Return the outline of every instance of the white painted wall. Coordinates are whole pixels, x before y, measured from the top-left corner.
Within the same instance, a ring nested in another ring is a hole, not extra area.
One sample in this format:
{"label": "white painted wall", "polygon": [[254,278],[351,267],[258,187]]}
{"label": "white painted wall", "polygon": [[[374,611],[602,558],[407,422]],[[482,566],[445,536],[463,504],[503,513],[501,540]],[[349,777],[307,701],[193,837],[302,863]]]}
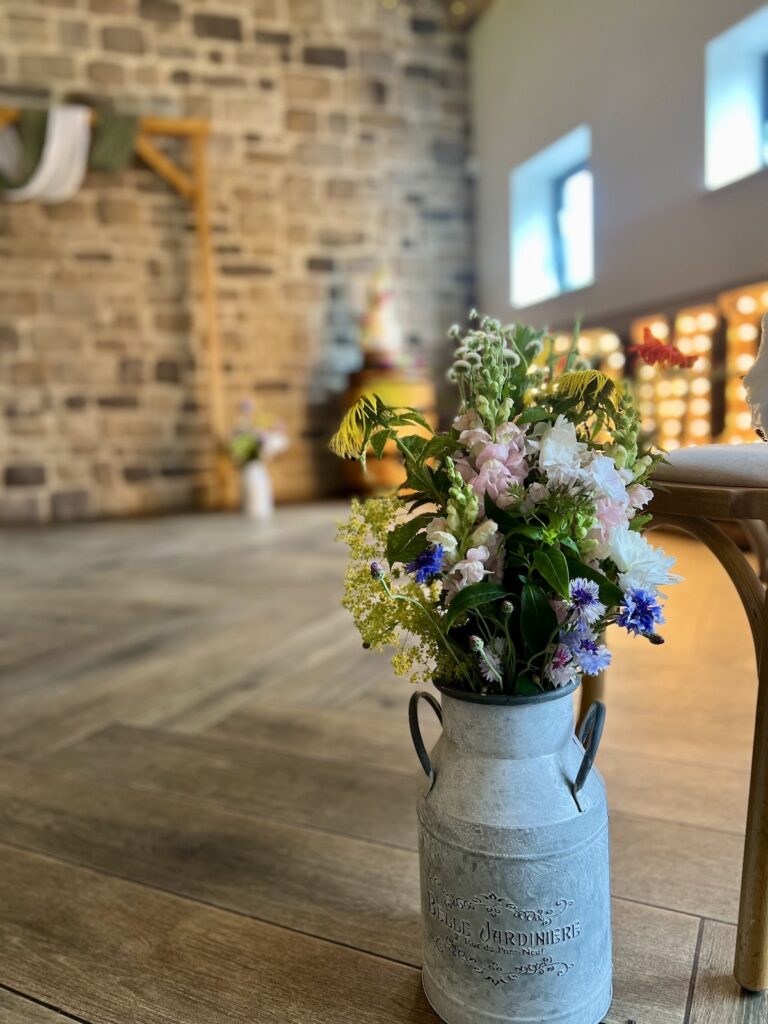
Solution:
{"label": "white painted wall", "polygon": [[[717,292],[724,287],[768,278],[768,173],[764,171],[712,193],[704,187],[704,50],[707,42],[763,5],[755,0],[497,0],[471,32],[472,98],[477,164],[479,306],[485,313],[554,327],[567,325],[579,314],[589,323]],[[513,168],[582,123],[592,127],[592,166],[595,176],[595,285],[516,312],[510,304],[509,175]]]}

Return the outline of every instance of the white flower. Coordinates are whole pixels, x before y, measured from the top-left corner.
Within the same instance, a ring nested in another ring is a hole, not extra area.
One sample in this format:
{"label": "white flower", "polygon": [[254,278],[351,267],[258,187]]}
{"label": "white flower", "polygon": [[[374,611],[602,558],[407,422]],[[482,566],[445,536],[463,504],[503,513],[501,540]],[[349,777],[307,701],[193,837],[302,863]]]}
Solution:
{"label": "white flower", "polygon": [[628,502],[627,491],[624,480],[617,469],[612,458],[602,455],[597,455],[591,461],[588,467],[588,471],[594,485],[597,497],[606,498],[626,506]]}
{"label": "white flower", "polygon": [[506,649],[506,644],[504,639],[500,637],[496,637],[484,651],[484,658],[480,658],[480,668],[482,676],[489,682],[497,682],[502,675],[501,666],[501,660],[505,653]]}
{"label": "white flower", "polygon": [[557,688],[566,686],[577,679],[579,675],[578,667],[573,660],[571,653],[565,645],[560,643],[556,648],[550,661],[545,668],[544,676]]}
{"label": "white flower", "polygon": [[652,547],[641,533],[625,528],[616,528],[611,533],[608,544],[608,554],[619,570],[619,584],[624,591],[630,587],[654,591],[661,585],[679,582],[681,577],[669,571],[674,564],[675,558],[671,556],[666,556],[663,550]]}
{"label": "white flower", "polygon": [[474,547],[479,545],[488,546],[491,539],[497,533],[498,527],[497,522],[487,519],[476,527],[471,536],[469,543]]}
{"label": "white flower", "polygon": [[455,581],[456,589],[460,590],[465,587],[482,581],[488,571],[485,567],[485,562],[490,558],[490,552],[486,546],[478,546],[467,550],[466,558],[456,563],[451,576]]}
{"label": "white flower", "polygon": [[473,409],[469,409],[460,416],[454,418],[453,425],[454,429],[460,432],[482,427],[482,421],[477,412]]}
{"label": "white flower", "polygon": [[547,426],[534,444],[538,449],[538,464],[540,469],[546,476],[549,483],[554,486],[571,486],[583,479],[582,457],[587,448],[586,443],[578,441],[575,426],[561,414],[553,424]]}
{"label": "white flower", "polygon": [[550,493],[546,486],[538,482],[533,482],[525,492],[520,504],[520,510],[524,515],[528,515],[538,503],[549,498]]}
{"label": "white flower", "polygon": [[425,530],[427,540],[434,545],[441,545],[443,549],[446,560],[450,562],[452,556],[456,554],[458,543],[456,537],[449,531],[447,520],[443,517],[434,517]]}

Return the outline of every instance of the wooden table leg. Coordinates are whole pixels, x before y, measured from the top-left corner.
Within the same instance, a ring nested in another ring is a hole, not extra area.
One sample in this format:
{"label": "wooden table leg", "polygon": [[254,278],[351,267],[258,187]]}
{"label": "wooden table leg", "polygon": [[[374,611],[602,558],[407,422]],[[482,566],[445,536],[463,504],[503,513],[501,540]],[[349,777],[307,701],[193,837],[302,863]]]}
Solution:
{"label": "wooden table leg", "polygon": [[758,656],[758,694],[746,833],[742,874],[741,896],[734,972],[736,979],[742,987],[755,991],[768,989],[768,641],[768,598],[766,598],[763,620],[763,641]]}

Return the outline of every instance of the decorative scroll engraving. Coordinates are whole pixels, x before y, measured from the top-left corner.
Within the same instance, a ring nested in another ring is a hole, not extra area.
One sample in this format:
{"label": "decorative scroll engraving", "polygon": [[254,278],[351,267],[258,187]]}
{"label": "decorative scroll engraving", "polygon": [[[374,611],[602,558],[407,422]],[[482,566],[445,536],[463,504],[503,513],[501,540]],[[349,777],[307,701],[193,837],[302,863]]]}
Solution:
{"label": "decorative scroll engraving", "polygon": [[551,908],[522,909],[505,897],[492,892],[476,895],[468,899],[463,899],[445,888],[437,876],[433,876],[431,882],[445,902],[448,907],[467,911],[482,910],[495,919],[505,910],[514,918],[532,923],[539,923],[545,926],[550,925],[555,917],[562,915],[573,904],[573,900],[558,899]]}
{"label": "decorative scroll engraving", "polygon": [[518,976],[542,975],[553,972],[559,977],[564,976],[575,965],[555,960],[549,956],[542,957],[539,961],[510,968],[502,965],[498,961],[482,962],[468,954],[463,948],[446,937],[437,937],[434,941],[437,949],[458,959],[495,986],[516,981]]}

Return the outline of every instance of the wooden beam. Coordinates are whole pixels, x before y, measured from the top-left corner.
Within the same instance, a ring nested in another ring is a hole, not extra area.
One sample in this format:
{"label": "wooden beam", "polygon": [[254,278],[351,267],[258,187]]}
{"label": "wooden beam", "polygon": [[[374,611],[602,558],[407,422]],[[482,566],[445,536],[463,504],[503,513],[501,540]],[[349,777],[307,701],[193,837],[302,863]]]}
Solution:
{"label": "wooden beam", "polygon": [[176,164],[165,154],[144,134],[138,134],[134,140],[134,150],[139,157],[186,200],[192,199],[195,194],[195,185],[190,175]]}
{"label": "wooden beam", "polygon": [[194,187],[194,205],[198,238],[203,306],[203,327],[205,332],[208,367],[209,415],[215,450],[216,487],[210,503],[216,508],[232,504],[234,497],[233,466],[222,450],[226,435],[227,421],[223,387],[221,341],[219,325],[218,304],[208,197],[208,181],[206,139],[204,135],[198,134],[191,137]]}

